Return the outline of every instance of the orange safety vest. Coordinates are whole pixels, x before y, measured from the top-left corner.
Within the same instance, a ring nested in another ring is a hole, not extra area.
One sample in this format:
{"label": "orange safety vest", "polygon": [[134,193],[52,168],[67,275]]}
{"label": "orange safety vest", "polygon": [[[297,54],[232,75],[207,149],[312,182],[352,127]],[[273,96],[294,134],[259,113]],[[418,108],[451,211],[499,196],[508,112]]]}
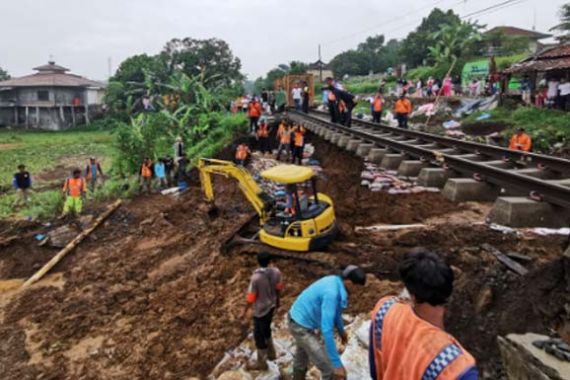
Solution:
{"label": "orange safety vest", "polygon": [[246,145],[242,144],[240,145],[239,145],[236,151],[236,159],[239,160],[246,160],[249,152],[249,148]]}
{"label": "orange safety vest", "polygon": [[412,112],[412,107],[411,102],[407,99],[398,99],[395,104],[394,109],[396,113],[404,114],[408,114]]}
{"label": "orange safety vest", "polygon": [[[513,135],[510,141],[509,148],[509,149],[514,150],[518,150],[528,152],[530,151],[532,144],[532,142],[530,136],[524,133],[520,136],[516,135],[518,134]],[[520,148],[519,145],[523,145]]]}
{"label": "orange safety vest", "polygon": [[451,335],[418,317],[410,306],[394,297],[384,297],[377,304],[371,314],[371,343],[373,347],[376,380],[407,380],[411,379],[442,380],[454,380],[471,368],[475,366],[475,359]]}
{"label": "orange safety vest", "polygon": [[69,178],[65,181],[64,185],[63,190],[67,195],[74,197],[78,197],[82,195],[82,193],[86,191],[85,183],[83,179],[84,178]]}
{"label": "orange safety vest", "polygon": [[375,97],[373,104],[373,108],[375,112],[379,112],[382,111],[382,99],[379,97]]}
{"label": "orange safety vest", "polygon": [[260,117],[261,115],[261,105],[257,102],[253,102],[249,104],[249,116],[252,117]]}
{"label": "orange safety vest", "polygon": [[269,136],[269,132],[268,127],[266,124],[260,124],[258,127],[257,133],[258,137],[263,138],[265,138]]}
{"label": "orange safety vest", "polygon": [[280,137],[280,143],[283,144],[290,144],[291,138],[291,130],[289,129],[284,129],[281,134]]}
{"label": "orange safety vest", "polygon": [[143,163],[141,167],[141,173],[142,177],[152,177],[152,164],[151,162],[148,166]]}
{"label": "orange safety vest", "polygon": [[304,144],[304,140],[305,128],[301,126],[299,126],[295,128],[294,133],[294,142],[296,147],[302,147]]}

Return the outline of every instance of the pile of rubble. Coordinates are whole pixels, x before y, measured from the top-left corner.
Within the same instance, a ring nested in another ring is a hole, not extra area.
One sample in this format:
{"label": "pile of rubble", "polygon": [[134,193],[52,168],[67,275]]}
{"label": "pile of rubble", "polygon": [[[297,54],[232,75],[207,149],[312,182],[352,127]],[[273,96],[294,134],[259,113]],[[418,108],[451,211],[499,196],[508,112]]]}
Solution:
{"label": "pile of rubble", "polygon": [[[278,359],[269,363],[269,370],[264,372],[254,371],[248,371],[246,365],[248,360],[255,359],[255,350],[252,334],[239,346],[227,352],[223,358],[208,377],[209,380],[276,380],[291,377],[294,352],[294,341],[288,331],[286,322],[283,320],[274,326],[273,337]],[[346,328],[350,338],[347,345],[343,347],[339,341],[337,345],[342,352],[341,358],[348,375],[347,380],[360,380],[369,377],[368,350],[368,338],[370,322],[365,316],[353,317],[345,315],[342,317],[348,322]],[[318,380],[320,376],[317,368],[312,368],[307,375],[308,380]]]}
{"label": "pile of rubble", "polygon": [[374,192],[385,192],[389,194],[412,194],[426,192],[439,192],[440,188],[435,188],[418,186],[408,178],[404,179],[398,176],[398,171],[386,170],[371,162],[364,162],[365,167],[361,174],[361,185],[367,187]]}

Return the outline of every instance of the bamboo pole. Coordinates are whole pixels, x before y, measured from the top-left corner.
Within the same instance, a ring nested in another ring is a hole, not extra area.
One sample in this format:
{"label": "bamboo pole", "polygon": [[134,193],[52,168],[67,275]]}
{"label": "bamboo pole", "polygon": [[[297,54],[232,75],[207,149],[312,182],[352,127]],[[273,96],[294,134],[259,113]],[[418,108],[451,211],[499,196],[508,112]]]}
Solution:
{"label": "bamboo pole", "polygon": [[46,274],[59,262],[80,243],[120,206],[123,201],[118,200],[111,205],[108,209],[95,220],[92,226],[82,232],[57,254],[46,264],[26,281],[22,286],[24,288],[29,286],[41,279]]}
{"label": "bamboo pole", "polygon": [[[437,106],[439,102],[441,96],[443,85],[443,81],[442,84],[442,88],[438,89],[438,94],[436,94],[436,98],[434,102],[433,113],[434,115],[436,112]],[[454,68],[457,61],[457,57],[454,57],[451,65],[444,79],[444,81],[446,77],[450,76],[452,71]],[[432,115],[429,115],[427,119],[425,124],[427,128],[429,126],[429,122],[431,118]]]}

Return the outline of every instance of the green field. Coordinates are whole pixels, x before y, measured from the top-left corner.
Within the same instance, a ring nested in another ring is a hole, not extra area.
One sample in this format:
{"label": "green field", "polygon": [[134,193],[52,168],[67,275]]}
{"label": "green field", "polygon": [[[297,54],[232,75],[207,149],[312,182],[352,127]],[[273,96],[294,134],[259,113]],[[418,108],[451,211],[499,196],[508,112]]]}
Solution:
{"label": "green field", "polygon": [[[110,131],[104,130],[96,130],[88,128],[57,132],[37,131],[20,131],[0,130],[0,218],[15,214],[23,216],[40,217],[49,212],[46,208],[57,209],[60,196],[59,186],[69,174],[70,170],[75,167],[84,168],[87,164],[89,156],[95,156],[102,162],[104,171],[109,169],[114,151],[113,143],[114,139]],[[15,198],[15,193],[11,187],[12,178],[19,164],[24,164],[32,175],[34,192],[31,198],[32,200],[28,208],[16,211],[11,208]]]}

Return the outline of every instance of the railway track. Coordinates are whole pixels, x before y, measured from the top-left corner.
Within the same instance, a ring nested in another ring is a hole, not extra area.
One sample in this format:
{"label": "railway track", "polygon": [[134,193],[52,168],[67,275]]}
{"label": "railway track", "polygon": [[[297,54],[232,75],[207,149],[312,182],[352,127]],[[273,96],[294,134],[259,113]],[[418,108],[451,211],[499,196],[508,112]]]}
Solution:
{"label": "railway track", "polygon": [[454,201],[497,201],[491,215],[502,224],[521,226],[566,225],[570,212],[570,160],[544,155],[514,151],[495,146],[454,139],[423,132],[402,129],[354,119],[351,128],[329,122],[327,113],[315,112],[308,114],[293,112],[292,117],[305,123],[309,130],[336,145],[369,159],[387,169],[397,170],[401,176],[414,177],[421,186],[443,187],[443,194]]}

